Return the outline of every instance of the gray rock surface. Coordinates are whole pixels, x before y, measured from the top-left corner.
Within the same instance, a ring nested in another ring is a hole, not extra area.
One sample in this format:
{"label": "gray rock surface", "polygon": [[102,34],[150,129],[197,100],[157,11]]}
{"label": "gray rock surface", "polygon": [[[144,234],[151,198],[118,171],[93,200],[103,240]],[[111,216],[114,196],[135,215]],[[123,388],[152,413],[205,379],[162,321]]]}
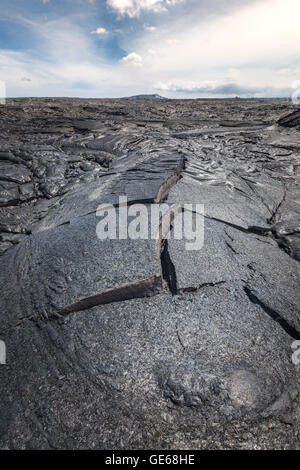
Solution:
{"label": "gray rock surface", "polygon": [[278,123],[280,126],[287,127],[297,127],[299,131],[300,125],[300,112],[298,109],[290,114],[287,115],[280,119],[279,119]]}
{"label": "gray rock surface", "polygon": [[[0,365],[0,449],[246,449],[299,449],[300,427],[300,366],[292,362],[292,342],[300,339],[299,290],[300,228],[299,214],[300,136],[298,128],[281,125],[280,118],[296,111],[291,103],[274,101],[215,100],[129,100],[15,99],[0,108],[0,262],[1,266],[0,337],[7,346],[7,365]],[[129,204],[144,203],[150,212],[150,205],[165,202],[181,207],[185,204],[204,204],[204,246],[199,251],[186,251],[186,240],[175,240],[172,223],[168,228],[170,239],[143,239],[99,240],[96,234],[98,205],[113,204],[118,212],[119,196],[125,195]]]}

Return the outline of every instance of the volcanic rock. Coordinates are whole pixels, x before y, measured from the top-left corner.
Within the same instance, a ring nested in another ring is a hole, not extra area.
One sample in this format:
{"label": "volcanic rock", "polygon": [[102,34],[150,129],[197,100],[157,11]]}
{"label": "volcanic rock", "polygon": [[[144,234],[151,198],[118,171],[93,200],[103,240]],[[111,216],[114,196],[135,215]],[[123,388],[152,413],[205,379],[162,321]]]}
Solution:
{"label": "volcanic rock", "polygon": [[[300,227],[299,214],[300,138],[298,113],[290,114],[291,104],[283,101],[211,100],[142,100],[10,99],[0,110],[0,248],[1,280],[0,339],[6,343],[6,365],[0,365],[0,449],[299,449],[300,369],[293,353],[300,339],[299,293]],[[156,231],[158,238],[98,238],[99,207],[115,207],[117,220],[121,210],[120,196],[126,196],[129,208],[141,203],[149,215],[152,206],[164,203],[177,209],[169,223],[164,212]],[[175,221],[189,211],[200,219],[197,235],[204,226],[204,245],[195,251],[187,250],[188,238],[179,239],[174,236]]]}

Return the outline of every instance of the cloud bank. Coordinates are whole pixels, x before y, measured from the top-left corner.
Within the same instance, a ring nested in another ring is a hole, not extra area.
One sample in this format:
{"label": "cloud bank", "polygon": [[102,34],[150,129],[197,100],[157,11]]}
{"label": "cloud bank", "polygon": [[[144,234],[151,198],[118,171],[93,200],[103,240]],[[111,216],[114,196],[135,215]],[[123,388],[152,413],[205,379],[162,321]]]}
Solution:
{"label": "cloud bank", "polygon": [[142,11],[148,11],[156,13],[167,12],[167,8],[183,2],[186,0],[107,0],[107,6],[111,8],[117,12],[121,15],[128,15],[130,18],[139,17]]}

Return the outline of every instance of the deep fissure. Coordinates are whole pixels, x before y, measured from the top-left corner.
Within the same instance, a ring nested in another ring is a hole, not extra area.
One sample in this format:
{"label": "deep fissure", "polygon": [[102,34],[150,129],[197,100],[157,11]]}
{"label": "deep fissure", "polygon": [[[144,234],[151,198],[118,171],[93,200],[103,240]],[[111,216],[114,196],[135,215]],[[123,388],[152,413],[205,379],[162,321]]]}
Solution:
{"label": "deep fissure", "polygon": [[271,308],[267,305],[254,294],[248,286],[244,286],[244,290],[247,296],[252,303],[261,307],[268,316],[274,321],[278,323],[285,332],[295,340],[300,340],[300,333],[286,320],[277,312]]}

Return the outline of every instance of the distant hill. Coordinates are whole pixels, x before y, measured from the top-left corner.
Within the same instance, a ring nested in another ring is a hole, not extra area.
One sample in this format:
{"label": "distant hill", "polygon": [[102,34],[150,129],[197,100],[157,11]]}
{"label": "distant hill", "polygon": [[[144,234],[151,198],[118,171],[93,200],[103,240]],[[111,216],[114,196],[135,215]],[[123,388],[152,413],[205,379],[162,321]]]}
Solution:
{"label": "distant hill", "polygon": [[129,97],[125,97],[124,99],[144,99],[153,100],[157,100],[168,99],[157,94],[140,94],[142,95],[137,95]]}

